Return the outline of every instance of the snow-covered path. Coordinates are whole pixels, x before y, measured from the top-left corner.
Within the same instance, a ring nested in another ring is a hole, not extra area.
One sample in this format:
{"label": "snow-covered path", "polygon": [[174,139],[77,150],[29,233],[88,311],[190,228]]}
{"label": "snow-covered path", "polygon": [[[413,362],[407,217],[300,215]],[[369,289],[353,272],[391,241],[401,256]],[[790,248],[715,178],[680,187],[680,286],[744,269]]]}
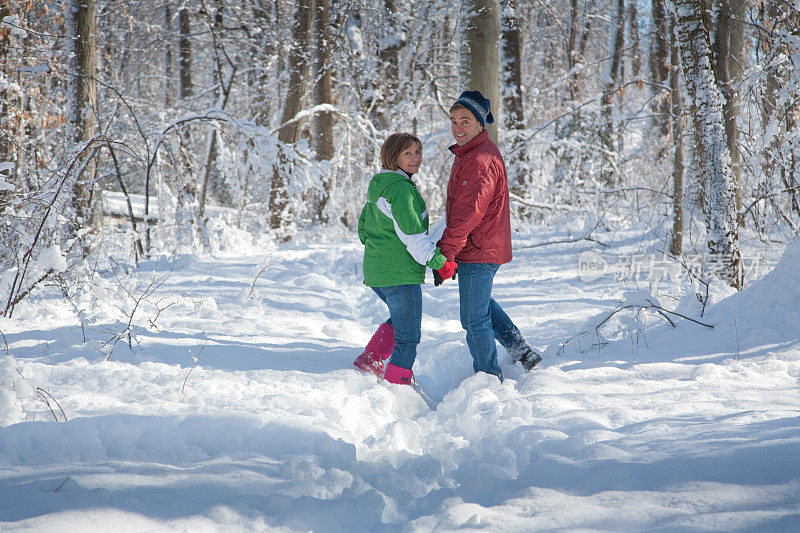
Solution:
{"label": "snow-covered path", "polygon": [[[417,380],[438,404],[432,411],[411,388],[386,384],[352,370],[351,362],[386,313],[384,305],[360,282],[360,246],[336,242],[328,244],[289,244],[266,254],[220,258],[190,256],[149,262],[130,272],[108,273],[95,281],[93,307],[83,309],[86,340],[69,306],[57,298],[32,300],[0,324],[11,354],[0,359],[0,526],[3,530],[380,531],[443,531],[466,529],[497,531],[619,530],[794,531],[800,529],[800,335],[800,285],[791,272],[799,251],[753,287],[713,306],[706,319],[717,326],[713,331],[690,323],[647,329],[643,335],[614,341],[602,350],[564,350],[527,374],[500,350],[506,382],[473,373],[458,317],[457,284],[424,288],[423,336],[415,369]],[[592,317],[615,306],[626,287],[607,276],[588,282],[579,278],[577,257],[590,243],[517,250],[514,262],[497,274],[495,296],[533,344],[544,350],[575,334]],[[123,331],[135,298],[116,289],[125,285],[133,296],[154,289],[137,307],[129,350],[125,335],[110,352],[114,335]],[[69,421],[56,423],[37,386],[57,400]],[[558,238],[544,233],[516,239],[517,246]],[[630,252],[621,245],[603,253],[610,262]]]}

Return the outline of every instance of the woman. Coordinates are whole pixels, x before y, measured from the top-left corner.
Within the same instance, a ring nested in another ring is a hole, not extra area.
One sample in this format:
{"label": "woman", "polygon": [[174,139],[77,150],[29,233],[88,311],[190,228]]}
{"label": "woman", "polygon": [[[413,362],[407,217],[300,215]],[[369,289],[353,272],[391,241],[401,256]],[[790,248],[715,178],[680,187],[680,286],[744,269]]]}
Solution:
{"label": "woman", "polygon": [[[368,188],[368,199],[359,217],[358,236],[365,248],[363,263],[364,282],[388,305],[390,318],[378,328],[362,354],[353,363],[359,370],[384,376],[391,383],[409,384],[413,377],[412,369],[421,335],[422,301],[421,284],[424,283],[426,266],[438,271],[444,277],[451,277],[456,263],[447,261],[428,234],[429,220],[426,205],[411,177],[418,171],[422,160],[422,144],[418,138],[408,133],[397,133],[388,137],[381,147],[380,157],[383,168],[372,178]],[[391,356],[384,373],[383,362]]]}

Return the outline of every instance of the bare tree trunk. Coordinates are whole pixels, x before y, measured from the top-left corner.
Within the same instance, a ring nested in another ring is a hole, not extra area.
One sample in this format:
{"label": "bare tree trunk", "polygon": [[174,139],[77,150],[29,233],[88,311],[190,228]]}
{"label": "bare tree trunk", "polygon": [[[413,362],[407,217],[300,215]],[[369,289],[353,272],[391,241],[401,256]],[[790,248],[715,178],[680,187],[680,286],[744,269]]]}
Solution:
{"label": "bare tree trunk", "polygon": [[676,21],[675,32],[679,42],[688,100],[694,128],[694,147],[693,160],[697,162],[699,174],[703,184],[708,251],[717,273],[724,281],[737,288],[741,287],[740,260],[733,177],[725,132],[721,93],[715,82],[714,73],[711,67],[711,50],[708,30],[704,23],[703,3],[696,0],[673,0]]}
{"label": "bare tree trunk", "polygon": [[[11,102],[12,94],[6,89],[1,89],[0,94],[0,163],[13,162],[13,143],[11,139],[11,130],[8,126],[12,109]],[[11,31],[7,28],[0,28],[0,70],[4,72],[10,72],[7,65],[11,44]],[[0,20],[11,15],[10,3],[5,0],[0,3]],[[5,206],[10,191],[0,187],[0,211]],[[8,168],[8,173],[4,170],[0,171],[0,180],[11,182],[12,170]]]}
{"label": "bare tree trunk", "polygon": [[[201,231],[201,235],[204,239],[204,244],[210,244],[205,237],[206,233],[205,227],[206,221],[205,212],[207,199],[209,195],[209,188],[213,189],[210,179],[217,155],[217,139],[219,132],[215,127],[209,134],[207,142],[206,156],[203,171],[202,187],[199,201],[198,214],[198,221]],[[237,69],[232,68],[229,73],[226,80],[220,82],[218,99],[215,105],[220,109],[224,110],[227,105],[235,74]]]}
{"label": "bare tree trunk", "polygon": [[569,75],[569,89],[570,99],[574,101],[578,96],[579,87],[578,78],[578,74],[573,70],[578,62],[578,39],[580,31],[578,16],[578,0],[570,0],[570,27],[567,46],[567,52],[566,56]]}
{"label": "bare tree trunk", "polygon": [[[787,200],[793,211],[800,216],[800,195],[797,190],[800,178],[798,155],[800,141],[797,136],[792,134],[798,126],[798,98],[781,98],[781,90],[796,72],[785,66],[786,61],[781,61],[779,57],[792,57],[794,53],[787,40],[800,36],[800,10],[780,0],[767,0],[762,3],[759,24],[760,28],[758,46],[762,53],[758,59],[760,63],[767,63],[771,65],[766,74],[766,81],[760,105],[761,120],[763,131],[772,133],[770,140],[762,149],[762,180],[767,187],[780,186],[787,190]],[[787,135],[792,135],[787,151],[785,145]]]}
{"label": "bare tree trunk", "polygon": [[[315,30],[316,66],[315,104],[332,104],[333,100],[332,93],[332,77],[333,67],[331,63],[333,40],[330,18],[330,0],[317,0],[315,15],[316,26]],[[315,146],[318,160],[330,160],[334,157],[333,128],[333,117],[332,113],[325,111],[316,114],[316,131]]]}
{"label": "bare tree trunk", "polygon": [[[491,102],[492,114],[498,119],[499,89],[498,50],[499,32],[499,13],[497,0],[464,0],[464,11],[467,15],[463,23],[465,45],[461,49],[462,90],[478,90]],[[493,124],[486,124],[486,129],[491,139],[497,144],[498,141],[497,121]]]}
{"label": "bare tree trunk", "polygon": [[308,85],[309,59],[309,50],[312,36],[313,6],[313,0],[298,0],[296,10],[293,31],[293,43],[289,58],[289,84],[285,100],[279,134],[279,141],[293,145],[300,139],[301,124],[300,120],[290,122],[302,108],[303,102]]}
{"label": "bare tree trunk", "polygon": [[525,123],[521,69],[522,39],[518,25],[517,12],[518,7],[517,0],[504,0],[502,15],[502,35],[503,63],[502,67],[503,77],[503,84],[506,90],[503,98],[504,106],[505,125],[508,130],[517,130],[524,129]]}
{"label": "bare tree trunk", "polygon": [[[786,104],[785,118],[787,131],[796,133],[788,139],[788,160],[783,171],[783,183],[788,191],[790,203],[795,214],[800,216],[800,192],[798,188],[800,184],[800,135],[795,134],[800,131],[800,94],[796,91]],[[783,8],[786,12],[785,24],[788,29],[792,40],[795,44],[791,49],[796,54],[798,50],[796,43],[800,42],[800,7],[795,3],[794,7],[784,4]],[[796,63],[793,63],[795,68],[794,75],[798,76]]]}
{"label": "bare tree trunk", "polygon": [[[23,114],[14,109],[21,104],[20,99],[10,91],[4,88],[0,92],[0,163],[13,163],[14,167],[0,170],[0,180],[16,187],[16,191],[0,186],[0,212],[4,211],[10,200],[11,193],[21,193],[16,166],[17,160],[14,139],[15,135],[21,137],[24,133],[20,127],[23,123]],[[8,63],[11,52],[11,31],[7,28],[0,27],[0,71],[9,75],[11,71]],[[0,20],[12,14],[10,0],[1,0],[0,5]],[[17,128],[12,127],[13,114],[20,118],[15,120]],[[5,255],[0,251],[0,256]]]}
{"label": "bare tree trunk", "polygon": [[[10,138],[11,132],[8,128],[8,119],[11,112],[11,92],[3,88],[0,92],[0,126],[4,127],[0,133],[0,163],[6,162],[11,160],[12,149],[13,145]],[[11,47],[11,31],[7,28],[0,28],[0,68],[4,72],[8,72],[8,58]],[[11,15],[11,7],[8,0],[3,0],[0,4],[0,20]],[[0,198],[6,195],[6,191],[0,191]]]}
{"label": "bare tree trunk", "polygon": [[628,29],[631,51],[631,70],[630,75],[635,78],[639,77],[642,66],[642,57],[639,30],[639,24],[637,2],[633,1],[628,6],[628,21],[629,19]]}
{"label": "bare tree trunk", "polygon": [[215,9],[213,17],[206,15],[215,49],[214,52],[216,58],[211,69],[212,84],[215,88],[215,94],[218,107],[220,102],[224,98],[225,88],[225,84],[223,72],[223,63],[221,56],[228,57],[224,50],[224,46],[220,41],[220,34],[223,30],[224,18],[224,0],[214,0]]}
{"label": "bare tree trunk", "polygon": [[[315,104],[332,104],[332,54],[333,38],[331,30],[330,11],[330,0],[317,0],[315,12],[316,83],[314,88]],[[322,161],[331,161],[334,156],[333,129],[333,114],[327,110],[315,114],[315,135],[314,142],[317,160]],[[323,178],[322,195],[317,206],[317,217],[319,221],[327,222],[325,211],[331,191],[332,177]]]}
{"label": "bare tree trunk", "polygon": [[74,0],[67,4],[67,14],[74,44],[72,61],[70,66],[73,70],[70,77],[70,94],[72,98],[69,121],[73,125],[76,144],[92,138],[97,129],[96,117],[93,112],[95,108],[97,96],[96,81],[96,38],[97,30],[95,16],[95,5],[94,0]]}
{"label": "bare tree trunk", "polygon": [[163,61],[164,61],[163,78],[163,92],[164,106],[169,108],[172,104],[172,31],[171,10],[168,3],[163,6],[164,39],[165,43]]}
{"label": "bare tree trunk", "polygon": [[[313,8],[314,4],[313,0],[298,0],[294,18],[293,35],[293,44],[289,59],[289,86],[286,95],[278,139],[283,144],[294,144],[300,139],[300,120],[293,120],[302,107],[307,85],[309,58],[309,51],[312,35]],[[269,202],[270,216],[270,227],[277,230],[283,228],[287,215],[286,211],[288,198],[286,190],[285,165],[289,162],[282,155],[275,167],[270,188]]]}
{"label": "bare tree trunk", "polygon": [[624,39],[625,17],[625,0],[616,0],[616,8],[610,41],[610,50],[611,60],[604,77],[604,90],[601,99],[601,110],[605,123],[601,136],[604,151],[603,156],[603,180],[607,186],[613,186],[617,180],[617,174],[615,156],[617,152],[614,141],[613,104],[613,98],[620,84],[620,69]]}
{"label": "bare tree trunk", "polygon": [[[800,215],[800,206],[798,186],[800,186],[800,137],[794,136],[789,142],[789,148],[788,163],[784,172],[784,177],[783,181],[788,191],[792,207],[796,214]],[[796,102],[788,107],[786,115],[787,130],[796,132],[800,130],[800,103]]]}
{"label": "bare tree trunk", "polygon": [[[73,51],[70,55],[70,69],[68,81],[68,120],[73,129],[73,142],[77,145],[87,142],[93,138],[97,130],[96,104],[97,100],[96,75],[96,37],[97,33],[94,0],[74,0],[67,3],[65,17]],[[90,161],[82,161],[74,167],[83,170],[75,179],[73,187],[73,205],[77,213],[72,233],[77,234],[80,230],[92,227],[96,224],[92,211],[92,189],[96,163],[93,156]],[[88,249],[84,247],[83,254],[87,253]]]}
{"label": "bare tree trunk", "polygon": [[[208,15],[208,23],[215,47],[215,53],[217,60],[212,71],[212,79],[215,85],[216,100],[215,106],[221,110],[226,108],[233,80],[236,70],[235,64],[224,78],[223,75],[224,68],[220,56],[227,56],[222,48],[222,53],[216,48],[221,47],[218,34],[222,28],[224,19],[223,15],[224,3],[220,0],[215,0],[215,10],[213,18]],[[219,186],[218,179],[212,179],[212,174],[214,170],[217,156],[217,145],[219,133],[215,127],[208,135],[200,196],[198,210],[198,221],[203,238],[206,234],[205,227],[206,221],[205,212],[207,200],[209,196],[220,198],[222,192]]]}
{"label": "bare tree trunk", "polygon": [[[182,216],[185,222],[195,224],[196,229],[202,228],[201,223],[194,215],[197,187],[195,181],[191,157],[192,151],[190,147],[192,143],[190,128],[186,128],[179,136],[179,159],[183,174],[178,176],[178,188],[176,212],[176,220],[181,220]],[[189,12],[185,5],[178,12],[178,70],[179,98],[183,100],[193,95],[192,68],[192,50],[190,38],[191,30]],[[181,227],[184,225],[179,223],[180,234],[187,241],[183,244],[190,244],[189,236],[193,233]]]}
{"label": "bare tree trunk", "polygon": [[278,44],[275,40],[270,38],[271,29],[278,26],[277,15],[277,5],[273,2],[266,3],[262,1],[253,3],[252,12],[254,21],[253,25],[259,29],[258,39],[250,39],[250,54],[253,60],[260,59],[260,68],[255,72],[250,73],[252,83],[259,87],[254,99],[253,120],[260,126],[268,125],[272,114],[271,97],[276,98],[280,95],[269,95],[267,92],[271,79],[280,77],[269,69],[270,58],[275,58],[273,62],[279,65],[278,52]]}
{"label": "bare tree trunk", "polygon": [[[775,115],[777,104],[777,99],[780,81],[777,69],[771,68],[766,74],[766,79],[763,97],[761,103],[761,120],[762,126],[765,131],[770,127],[770,123],[776,119]],[[769,58],[773,48],[772,35],[778,20],[779,9],[776,0],[767,0],[762,7],[761,25],[767,31],[759,33],[759,47],[764,53],[766,58]],[[776,140],[765,147],[762,159],[762,176],[765,181],[769,181],[774,171],[778,146]]]}
{"label": "bare tree trunk", "polygon": [[684,164],[683,141],[683,104],[680,89],[680,59],[678,43],[674,33],[674,19],[670,25],[671,44],[670,65],[671,123],[672,141],[674,146],[672,172],[673,188],[673,223],[672,236],[670,244],[670,252],[674,257],[682,254],[684,227]]}
{"label": "bare tree trunk", "polygon": [[650,44],[650,68],[652,81],[653,101],[652,109],[653,113],[653,127],[661,137],[666,137],[670,130],[670,100],[669,93],[666,89],[670,72],[668,68],[669,45],[670,39],[667,22],[668,18],[665,9],[664,0],[652,0],[652,13],[653,29]]}
{"label": "bare tree trunk", "polygon": [[384,5],[389,21],[387,38],[383,47],[378,51],[383,73],[381,80],[384,85],[379,89],[381,96],[373,105],[373,115],[377,129],[384,130],[391,126],[391,119],[394,115],[394,106],[397,102],[399,83],[399,53],[404,43],[400,36],[404,34],[401,16],[396,0],[384,0]]}
{"label": "bare tree trunk", "polygon": [[744,14],[744,4],[742,0],[721,0],[716,31],[716,55],[715,72],[718,85],[724,99],[723,110],[727,143],[731,158],[731,166],[734,176],[736,207],[738,213],[742,208],[741,175],[740,156],[738,142],[737,118],[739,105],[739,94],[735,87],[739,83],[742,71],[744,32],[744,27],[742,21]]}
{"label": "bare tree trunk", "polygon": [[526,141],[520,137],[525,128],[525,123],[522,78],[522,38],[518,23],[518,0],[505,0],[501,13],[502,43],[503,106],[505,129],[510,135],[510,146],[505,150],[508,155],[506,162],[509,169],[509,185],[518,193],[522,193],[526,181],[525,170],[525,163],[527,159]]}
{"label": "bare tree trunk", "polygon": [[182,8],[178,13],[179,25],[179,90],[181,99],[186,98],[191,95],[193,91],[192,72],[192,53],[190,37],[191,31],[189,13],[186,8]]}

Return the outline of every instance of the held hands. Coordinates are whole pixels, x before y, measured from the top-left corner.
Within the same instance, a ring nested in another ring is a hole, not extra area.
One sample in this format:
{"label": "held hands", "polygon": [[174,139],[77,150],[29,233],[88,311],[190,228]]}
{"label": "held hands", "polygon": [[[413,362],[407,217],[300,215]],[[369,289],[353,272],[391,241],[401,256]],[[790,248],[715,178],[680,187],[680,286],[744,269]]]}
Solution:
{"label": "held hands", "polygon": [[452,278],[450,279],[455,279],[458,266],[456,262],[452,261],[446,261],[443,267],[437,270],[433,270],[434,278],[434,285],[437,286],[441,285],[445,279]]}
{"label": "held hands", "polygon": [[455,273],[457,269],[457,263],[453,261],[446,261],[443,267],[438,270],[437,271],[442,278],[445,279],[450,278],[454,278]]}

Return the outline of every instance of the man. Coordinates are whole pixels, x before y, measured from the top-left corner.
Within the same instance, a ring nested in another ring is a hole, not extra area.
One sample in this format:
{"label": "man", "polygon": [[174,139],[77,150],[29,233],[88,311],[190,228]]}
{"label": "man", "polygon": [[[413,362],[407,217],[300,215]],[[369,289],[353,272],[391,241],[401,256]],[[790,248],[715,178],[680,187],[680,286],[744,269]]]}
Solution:
{"label": "man", "polygon": [[[449,148],[455,155],[447,190],[446,211],[447,227],[437,244],[447,260],[456,262],[459,288],[461,323],[466,332],[467,343],[472,356],[474,372],[484,372],[495,375],[502,381],[503,375],[497,361],[496,339],[503,345],[514,360],[521,362],[526,370],[532,369],[541,359],[508,316],[491,296],[493,278],[499,267],[512,260],[509,197],[506,172],[503,159],[496,145],[489,138],[484,125],[494,121],[490,108],[490,101],[477,91],[464,91],[450,109],[451,130],[456,143]],[[453,275],[447,264],[436,273],[443,280]]]}

